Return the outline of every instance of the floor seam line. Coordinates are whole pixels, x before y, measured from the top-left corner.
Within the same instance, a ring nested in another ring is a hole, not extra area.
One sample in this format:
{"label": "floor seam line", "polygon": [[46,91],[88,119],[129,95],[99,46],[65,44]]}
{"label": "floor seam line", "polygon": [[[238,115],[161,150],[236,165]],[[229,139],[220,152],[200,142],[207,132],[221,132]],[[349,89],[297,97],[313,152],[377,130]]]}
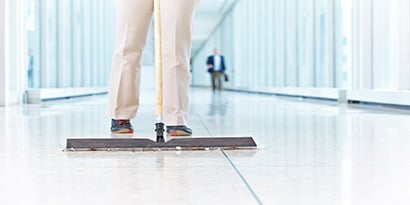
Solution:
{"label": "floor seam line", "polygon": [[[257,202],[260,205],[262,205],[263,204],[260,199],[257,195],[253,189],[244,177],[239,170],[222,148],[220,151],[239,177],[253,197]],[[202,120],[197,112],[193,109],[193,113],[194,112],[196,116],[204,127],[208,134],[212,137],[214,137],[213,135],[205,124]]]}
{"label": "floor seam line", "polygon": [[241,179],[242,181],[245,185],[254,198],[258,203],[258,204],[262,205],[263,204],[259,197],[258,196],[248,182],[239,170],[235,165],[231,159],[229,157],[223,149],[222,152],[226,159],[237,174]]}

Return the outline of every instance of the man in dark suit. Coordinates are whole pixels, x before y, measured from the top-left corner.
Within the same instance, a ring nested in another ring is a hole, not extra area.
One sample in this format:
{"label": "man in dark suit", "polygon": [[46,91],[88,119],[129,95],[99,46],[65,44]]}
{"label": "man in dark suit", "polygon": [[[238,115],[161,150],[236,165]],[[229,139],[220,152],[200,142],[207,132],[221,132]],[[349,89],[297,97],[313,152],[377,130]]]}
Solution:
{"label": "man in dark suit", "polygon": [[216,47],[213,52],[214,52],[214,55],[209,56],[207,59],[208,72],[211,74],[212,83],[212,87],[214,91],[216,89],[221,90],[222,88],[222,77],[226,76],[225,75],[224,72],[226,68],[225,65],[224,58],[223,56],[219,54],[219,50]]}

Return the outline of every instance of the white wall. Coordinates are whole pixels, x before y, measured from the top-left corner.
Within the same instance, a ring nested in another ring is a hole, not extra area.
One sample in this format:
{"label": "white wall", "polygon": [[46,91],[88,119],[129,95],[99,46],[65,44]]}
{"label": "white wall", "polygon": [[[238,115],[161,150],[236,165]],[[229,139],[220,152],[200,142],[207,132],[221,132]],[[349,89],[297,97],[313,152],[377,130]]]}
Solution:
{"label": "white wall", "polygon": [[410,8],[408,0],[393,0],[389,1],[379,0],[354,1],[354,20],[353,27],[354,33],[353,37],[354,41],[353,49],[354,57],[354,64],[353,68],[354,74],[354,80],[353,89],[358,90],[384,90],[397,91],[410,90],[410,85],[409,81],[410,77],[410,50],[410,45],[409,41],[410,35],[409,31],[410,27],[409,18]]}
{"label": "white wall", "polygon": [[8,30],[9,28],[7,43],[8,41],[7,60],[8,61],[7,68],[7,73],[8,78],[7,89],[8,91],[7,100],[9,104],[16,104],[21,102],[25,91],[27,79],[26,73],[27,63],[27,39],[25,34],[26,28],[26,11],[20,8],[25,8],[26,4],[26,0],[9,0],[8,7],[9,12],[7,17],[8,21]]}
{"label": "white wall", "polygon": [[9,0],[1,0],[0,2],[1,8],[0,21],[2,32],[0,32],[0,43],[1,47],[0,56],[0,70],[1,74],[0,99],[0,105],[15,104],[21,102],[23,97],[26,79],[24,74],[25,72],[26,50],[26,37],[24,33],[25,29],[25,10],[21,9],[25,7],[25,0],[17,0],[13,1]]}
{"label": "white wall", "polygon": [[[405,45],[399,47],[401,48],[400,53],[398,65],[400,69],[398,73],[398,80],[399,86],[398,84],[399,89],[404,90],[410,90],[410,30],[410,26],[400,26],[399,39],[400,45]],[[410,25],[410,0],[400,0],[400,11],[399,18],[400,25]],[[408,44],[409,46],[404,46]]]}
{"label": "white wall", "polygon": [[7,103],[5,102],[6,96],[6,76],[5,51],[5,38],[6,30],[5,11],[6,13],[5,4],[5,0],[0,0],[0,106],[3,106]]}

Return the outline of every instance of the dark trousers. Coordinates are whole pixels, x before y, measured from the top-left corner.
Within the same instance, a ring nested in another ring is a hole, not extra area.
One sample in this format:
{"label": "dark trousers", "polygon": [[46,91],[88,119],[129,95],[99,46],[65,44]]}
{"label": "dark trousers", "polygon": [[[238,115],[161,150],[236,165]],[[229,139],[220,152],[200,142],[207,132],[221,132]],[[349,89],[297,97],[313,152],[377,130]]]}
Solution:
{"label": "dark trousers", "polygon": [[211,76],[212,78],[212,86],[213,90],[219,89],[217,90],[222,90],[222,81],[223,73],[218,71],[214,71],[216,72],[212,72]]}

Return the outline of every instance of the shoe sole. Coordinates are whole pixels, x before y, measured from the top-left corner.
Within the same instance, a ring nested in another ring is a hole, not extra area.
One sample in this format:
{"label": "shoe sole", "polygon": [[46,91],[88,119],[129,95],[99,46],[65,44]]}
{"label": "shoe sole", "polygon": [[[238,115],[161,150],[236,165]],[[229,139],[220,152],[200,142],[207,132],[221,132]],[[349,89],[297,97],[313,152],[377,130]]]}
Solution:
{"label": "shoe sole", "polygon": [[190,136],[193,134],[184,131],[178,130],[174,131],[172,131],[168,133],[168,136]]}

